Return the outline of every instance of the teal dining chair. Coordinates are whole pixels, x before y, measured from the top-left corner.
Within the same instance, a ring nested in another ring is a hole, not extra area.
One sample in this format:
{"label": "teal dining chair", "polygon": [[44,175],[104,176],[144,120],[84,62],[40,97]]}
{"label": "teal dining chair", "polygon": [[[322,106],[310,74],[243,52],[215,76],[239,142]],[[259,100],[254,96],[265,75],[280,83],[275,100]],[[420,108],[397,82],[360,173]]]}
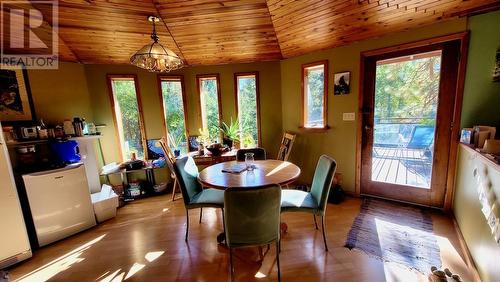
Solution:
{"label": "teal dining chair", "polygon": [[243,149],[239,149],[237,152],[236,160],[239,161],[245,161],[245,154],[248,153],[253,153],[254,155],[254,160],[266,160],[266,152],[264,148],[262,148],[256,147],[258,148]]}
{"label": "teal dining chair", "polygon": [[192,209],[200,208],[200,223],[202,216],[202,208],[204,207],[221,208],[222,212],[222,216],[224,216],[224,193],[222,190],[214,189],[203,189],[197,178],[198,176],[198,169],[192,157],[184,157],[175,161],[174,166],[174,172],[181,190],[186,211],[186,225],[185,240],[187,243],[189,228],[189,210]]}
{"label": "teal dining chair", "polygon": [[230,256],[230,279],[234,282],[233,248],[249,246],[259,246],[268,245],[274,242],[276,245],[276,259],[278,271],[278,281],[280,281],[279,246],[280,242],[280,218],[281,188],[278,184],[269,186],[256,188],[227,188],[224,194],[225,231],[226,239],[226,243],[229,248]]}
{"label": "teal dining chair", "polygon": [[334,159],[326,155],[322,155],[319,159],[316,167],[310,192],[293,189],[286,189],[282,190],[281,211],[282,213],[289,212],[303,212],[312,213],[316,229],[319,229],[316,220],[316,216],[321,216],[322,224],[322,228],[325,250],[328,251],[327,240],[326,242],[325,219],[328,195],[334,178],[337,165]]}

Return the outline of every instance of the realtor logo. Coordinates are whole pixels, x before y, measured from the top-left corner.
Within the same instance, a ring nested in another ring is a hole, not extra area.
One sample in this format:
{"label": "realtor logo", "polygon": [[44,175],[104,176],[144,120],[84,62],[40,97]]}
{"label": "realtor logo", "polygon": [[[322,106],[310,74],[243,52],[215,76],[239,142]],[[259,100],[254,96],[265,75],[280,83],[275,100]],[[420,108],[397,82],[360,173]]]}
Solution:
{"label": "realtor logo", "polygon": [[0,66],[8,68],[49,69],[58,69],[58,5],[57,0],[49,1],[5,1],[1,0],[1,41]]}

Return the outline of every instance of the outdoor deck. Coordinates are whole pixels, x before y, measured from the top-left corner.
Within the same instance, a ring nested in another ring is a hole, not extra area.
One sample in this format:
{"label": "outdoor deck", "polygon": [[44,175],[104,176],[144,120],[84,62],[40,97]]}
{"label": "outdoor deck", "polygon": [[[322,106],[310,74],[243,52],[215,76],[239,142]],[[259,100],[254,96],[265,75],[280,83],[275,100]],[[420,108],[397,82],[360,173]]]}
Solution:
{"label": "outdoor deck", "polygon": [[432,169],[432,159],[424,154],[426,150],[418,149],[411,149],[400,147],[395,148],[381,147],[374,147],[372,161],[372,180],[375,181],[390,183],[415,186],[425,188],[430,188],[430,184]]}

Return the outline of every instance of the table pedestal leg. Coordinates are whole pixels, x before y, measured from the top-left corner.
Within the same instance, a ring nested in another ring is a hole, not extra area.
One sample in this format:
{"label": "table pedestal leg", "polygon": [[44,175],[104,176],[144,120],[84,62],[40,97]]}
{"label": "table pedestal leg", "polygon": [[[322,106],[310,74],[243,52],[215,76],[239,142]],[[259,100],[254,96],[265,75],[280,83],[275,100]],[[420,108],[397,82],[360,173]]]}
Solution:
{"label": "table pedestal leg", "polygon": [[219,244],[223,244],[223,241],[224,243],[226,237],[225,236],[225,232],[223,232],[217,235],[217,241]]}

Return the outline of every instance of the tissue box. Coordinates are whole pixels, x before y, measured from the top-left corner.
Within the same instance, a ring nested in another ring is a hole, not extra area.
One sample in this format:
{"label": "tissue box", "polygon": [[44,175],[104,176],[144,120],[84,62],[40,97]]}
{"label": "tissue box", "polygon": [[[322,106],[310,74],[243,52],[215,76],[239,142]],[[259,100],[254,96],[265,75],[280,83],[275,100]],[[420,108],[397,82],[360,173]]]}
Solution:
{"label": "tissue box", "polygon": [[102,187],[101,192],[91,194],[91,198],[93,205],[96,218],[99,223],[103,222],[116,216],[116,211],[119,204],[118,200],[118,196],[117,196],[109,185],[104,184]]}

